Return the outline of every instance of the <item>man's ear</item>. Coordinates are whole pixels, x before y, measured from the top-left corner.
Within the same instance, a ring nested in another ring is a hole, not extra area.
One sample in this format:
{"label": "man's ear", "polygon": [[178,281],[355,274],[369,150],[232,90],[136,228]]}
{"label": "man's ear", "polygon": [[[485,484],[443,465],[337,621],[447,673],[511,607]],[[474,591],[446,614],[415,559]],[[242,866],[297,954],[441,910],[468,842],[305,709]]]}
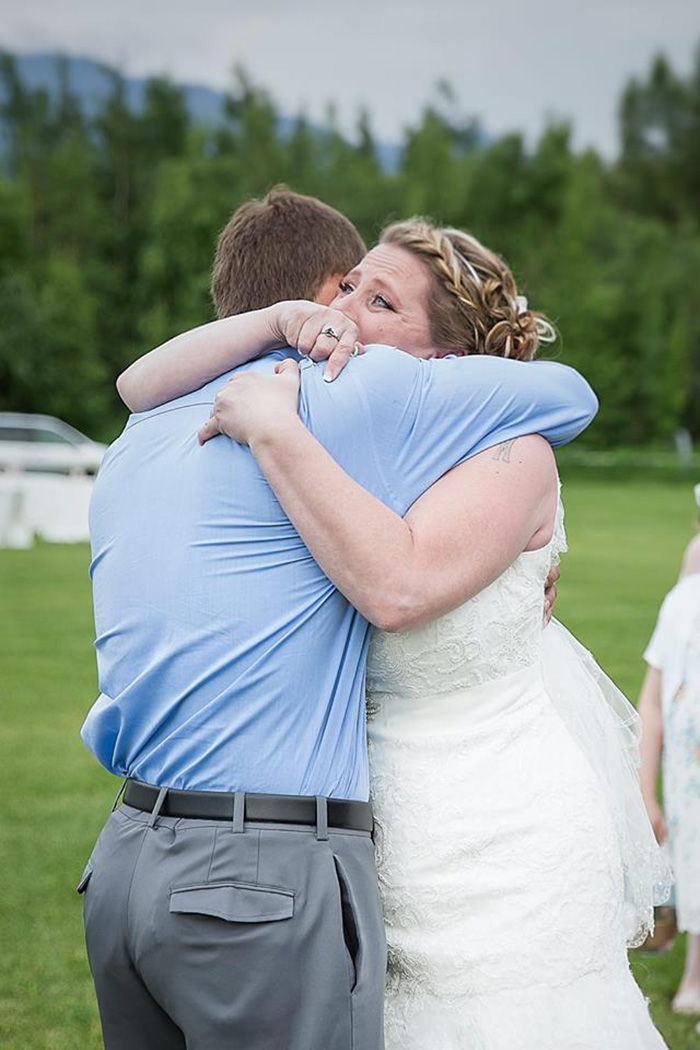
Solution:
{"label": "man's ear", "polygon": [[340,287],[340,283],[345,275],[342,273],[337,273],[328,276],[317,291],[313,301],[319,305],[328,306],[332,303],[339,293]]}

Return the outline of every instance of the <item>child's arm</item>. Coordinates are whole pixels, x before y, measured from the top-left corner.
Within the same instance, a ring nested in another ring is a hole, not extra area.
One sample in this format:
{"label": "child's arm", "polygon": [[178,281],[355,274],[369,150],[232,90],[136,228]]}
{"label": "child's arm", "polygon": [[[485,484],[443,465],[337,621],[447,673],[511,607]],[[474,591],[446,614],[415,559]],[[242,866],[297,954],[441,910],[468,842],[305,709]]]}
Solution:
{"label": "child's arm", "polygon": [[656,785],[663,745],[663,720],[661,696],[661,671],[649,666],[641,691],[638,707],[642,722],[641,761],[641,787],[645,805],[657,839],[661,844],[665,841],[667,833],[664,815],[656,797]]}

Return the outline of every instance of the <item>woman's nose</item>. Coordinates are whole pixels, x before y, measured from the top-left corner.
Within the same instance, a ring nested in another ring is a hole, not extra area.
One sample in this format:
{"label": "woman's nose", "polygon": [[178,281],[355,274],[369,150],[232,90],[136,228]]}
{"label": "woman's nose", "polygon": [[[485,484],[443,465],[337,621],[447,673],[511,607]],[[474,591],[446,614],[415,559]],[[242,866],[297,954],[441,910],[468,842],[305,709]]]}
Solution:
{"label": "woman's nose", "polygon": [[332,308],[346,315],[352,321],[356,323],[357,320],[356,315],[357,305],[355,292],[350,292],[340,296],[331,304]]}

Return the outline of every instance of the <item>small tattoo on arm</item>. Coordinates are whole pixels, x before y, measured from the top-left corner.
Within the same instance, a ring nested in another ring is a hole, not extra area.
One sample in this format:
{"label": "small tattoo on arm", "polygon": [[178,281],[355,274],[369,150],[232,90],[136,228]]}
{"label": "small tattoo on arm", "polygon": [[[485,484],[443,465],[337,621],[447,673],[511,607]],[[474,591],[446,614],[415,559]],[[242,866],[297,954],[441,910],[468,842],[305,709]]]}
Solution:
{"label": "small tattoo on arm", "polygon": [[493,458],[495,460],[507,463],[511,463],[511,455],[516,439],[511,439],[497,446]]}

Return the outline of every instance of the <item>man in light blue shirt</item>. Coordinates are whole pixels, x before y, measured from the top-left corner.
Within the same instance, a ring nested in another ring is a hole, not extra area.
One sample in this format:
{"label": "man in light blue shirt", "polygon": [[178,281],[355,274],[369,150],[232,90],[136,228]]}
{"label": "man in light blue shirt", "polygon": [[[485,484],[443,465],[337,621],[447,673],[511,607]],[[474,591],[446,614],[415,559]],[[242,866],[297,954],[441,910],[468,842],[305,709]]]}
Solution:
{"label": "man in light blue shirt", "polygon": [[[108,820],[81,879],[89,955],[108,1050],[219,1050],[379,1050],[382,1044],[383,933],[372,850],[364,711],[364,676],[370,626],[325,577],[280,507],[248,449],[224,438],[198,447],[196,436],[226,375],[193,394],[132,418],[103,461],[91,507],[92,563],[100,695],[85,721],[82,738],[107,770],[129,778],[124,805]],[[352,362],[332,385],[322,382],[322,369],[302,360],[299,411],[305,424],[352,477],[401,515],[440,476],[468,456],[518,436],[539,432],[556,445],[573,439],[595,415],[596,399],[581,376],[557,363],[520,363],[487,356],[424,361],[377,345]],[[291,350],[270,353],[242,367],[269,373]]]}
{"label": "man in light blue shirt", "polygon": [[[197,432],[227,376],[155,411],[133,416],[106,455],[96,485],[91,511],[92,567],[101,695],[82,728],[85,742],[109,771],[159,786],[214,791],[245,791],[367,800],[368,784],[364,718],[364,670],[370,627],[325,576],[286,517],[247,448],[223,439],[198,447]],[[333,384],[322,383],[322,371],[306,362],[302,367],[300,412],[303,421],[349,474],[400,515],[442,474],[462,460],[490,446],[527,433],[541,433],[556,445],[572,439],[590,420],[597,406],[589,388],[576,372],[555,363],[521,363],[488,356],[422,361],[389,347],[371,347]],[[243,367],[269,372],[284,354],[280,351]]]}

